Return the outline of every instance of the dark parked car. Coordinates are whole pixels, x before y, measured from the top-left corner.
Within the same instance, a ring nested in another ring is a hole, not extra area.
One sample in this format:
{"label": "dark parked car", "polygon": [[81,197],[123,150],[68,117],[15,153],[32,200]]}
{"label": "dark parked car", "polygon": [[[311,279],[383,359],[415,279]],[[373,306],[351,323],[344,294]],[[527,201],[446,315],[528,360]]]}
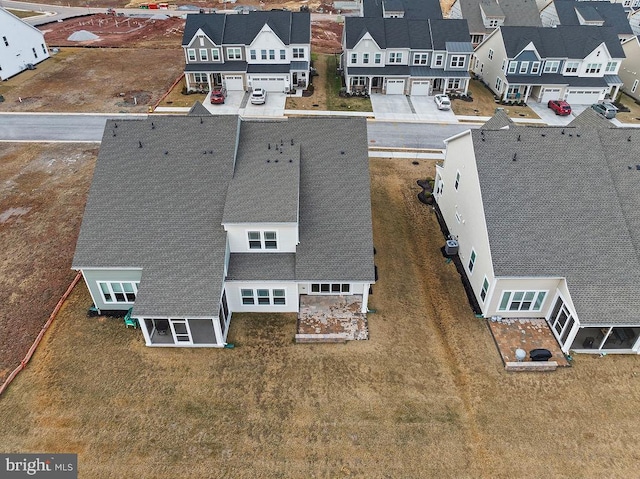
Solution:
{"label": "dark parked car", "polygon": [[571,107],[566,101],[562,100],[550,100],[548,103],[548,108],[552,109],[556,114],[556,115],[560,115],[565,116],[571,114]]}
{"label": "dark parked car", "polygon": [[608,119],[612,119],[616,117],[617,108],[612,104],[608,102],[601,102],[603,103],[598,103],[591,105],[594,110]]}
{"label": "dark parked car", "polygon": [[211,104],[224,104],[226,96],[226,89],[223,87],[214,87],[211,93],[211,97],[210,100]]}

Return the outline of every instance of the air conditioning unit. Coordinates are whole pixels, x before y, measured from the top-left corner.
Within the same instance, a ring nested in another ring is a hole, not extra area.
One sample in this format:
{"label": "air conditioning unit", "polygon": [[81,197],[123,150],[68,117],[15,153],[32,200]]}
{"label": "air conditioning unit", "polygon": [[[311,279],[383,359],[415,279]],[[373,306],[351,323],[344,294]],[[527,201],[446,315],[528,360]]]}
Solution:
{"label": "air conditioning unit", "polygon": [[450,239],[446,241],[445,248],[445,255],[449,256],[453,256],[457,254],[458,252],[459,246],[458,241],[453,239]]}

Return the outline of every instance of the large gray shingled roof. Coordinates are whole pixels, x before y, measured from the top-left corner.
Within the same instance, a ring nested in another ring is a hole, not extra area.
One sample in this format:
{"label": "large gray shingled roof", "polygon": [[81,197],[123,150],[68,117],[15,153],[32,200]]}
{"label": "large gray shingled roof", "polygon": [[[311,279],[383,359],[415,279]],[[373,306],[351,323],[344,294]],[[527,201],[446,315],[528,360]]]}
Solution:
{"label": "large gray shingled roof", "polygon": [[640,318],[640,167],[636,168],[640,131],[633,129],[597,128],[584,121],[584,127],[525,127],[472,131],[472,135],[495,275],[499,277],[549,277],[566,278],[570,293],[582,324],[614,323],[621,324],[637,323]]}
{"label": "large gray shingled roof", "polygon": [[586,21],[601,21],[605,27],[612,27],[617,34],[626,34],[630,35],[633,33],[622,3],[615,3],[596,1],[554,0],[554,5],[561,25],[580,25],[580,21],[578,17],[578,12]]}
{"label": "large gray shingled roof", "polygon": [[[278,155],[295,161],[268,165],[292,169],[282,176],[294,184],[285,185],[271,180],[270,186],[284,189],[283,202],[242,204],[233,212],[267,209],[281,210],[254,217],[255,221],[280,222],[283,215],[289,218],[299,206],[299,242],[295,255],[278,258],[264,256],[264,261],[255,261],[256,274],[249,271],[250,257],[239,256],[231,261],[230,272],[240,279],[259,274],[266,280],[273,279],[275,267],[279,278],[292,280],[353,281],[374,282],[373,254],[366,121],[361,118],[296,118],[280,121],[240,121],[237,116],[187,116],[183,117],[161,117],[144,120],[111,120],[107,122],[72,265],[74,269],[107,268],[142,268],[142,278],[134,309],[135,315],[151,317],[210,317],[217,312],[224,274],[226,235],[222,225],[226,202],[238,199],[227,188],[234,185],[234,160],[239,182],[260,187],[244,175],[257,169],[256,163],[267,149],[268,142],[290,141],[284,153]],[[267,153],[263,160],[274,158]],[[241,140],[236,151],[236,138]]]}
{"label": "large gray shingled roof", "polygon": [[528,26],[541,27],[542,25],[537,5],[535,0],[500,0],[498,4],[495,0],[459,0],[463,18],[467,20],[470,33],[484,32],[486,33],[496,29],[485,27],[480,8],[481,4],[486,12],[496,6],[504,16],[504,25],[511,26]]}

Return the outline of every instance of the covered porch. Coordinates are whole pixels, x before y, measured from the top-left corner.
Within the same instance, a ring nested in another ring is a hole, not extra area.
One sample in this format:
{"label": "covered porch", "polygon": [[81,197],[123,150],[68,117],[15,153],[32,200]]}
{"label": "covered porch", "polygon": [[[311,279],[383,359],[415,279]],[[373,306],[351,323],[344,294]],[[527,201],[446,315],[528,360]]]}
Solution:
{"label": "covered porch", "polygon": [[301,295],[297,324],[296,342],[341,342],[353,340],[365,340],[369,338],[367,317],[366,313],[362,313],[363,295]]}
{"label": "covered porch", "polygon": [[139,321],[147,346],[172,347],[224,347],[224,337],[223,330],[229,324],[221,323],[219,318],[186,319],[168,318],[145,318],[141,321]]}

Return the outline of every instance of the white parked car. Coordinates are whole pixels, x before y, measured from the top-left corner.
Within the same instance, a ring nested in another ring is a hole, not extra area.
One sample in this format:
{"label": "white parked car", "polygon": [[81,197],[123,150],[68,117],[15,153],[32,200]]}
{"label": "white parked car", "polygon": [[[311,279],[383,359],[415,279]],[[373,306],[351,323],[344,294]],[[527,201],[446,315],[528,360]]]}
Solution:
{"label": "white parked car", "polygon": [[266,101],[267,92],[263,89],[261,88],[257,88],[252,91],[251,98],[250,97],[251,104],[264,104]]}
{"label": "white parked car", "polygon": [[439,110],[450,110],[451,106],[451,102],[448,96],[443,94],[441,95],[435,95],[434,100]]}

